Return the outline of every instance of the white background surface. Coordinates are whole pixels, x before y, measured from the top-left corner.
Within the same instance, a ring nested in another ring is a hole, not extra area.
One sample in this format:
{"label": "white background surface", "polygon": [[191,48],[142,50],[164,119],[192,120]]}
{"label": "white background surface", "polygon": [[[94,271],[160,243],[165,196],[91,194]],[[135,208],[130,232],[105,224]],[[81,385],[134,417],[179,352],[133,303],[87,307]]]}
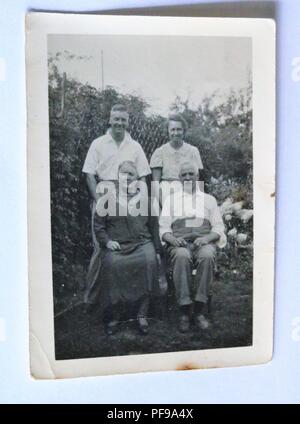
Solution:
{"label": "white background surface", "polygon": [[300,215],[297,209],[299,193],[298,189],[300,145],[298,140],[300,132],[300,74],[293,66],[300,54],[300,2],[293,0],[277,0],[276,5],[278,32],[278,75],[277,182],[277,235],[275,321],[275,344],[274,359],[270,364],[261,366],[200,371],[139,374],[135,375],[38,382],[31,379],[29,372],[28,341],[26,217],[26,151],[25,44],[24,18],[26,11],[32,9],[60,11],[91,11],[115,8],[173,4],[204,3],[200,1],[174,1],[84,0],[43,0],[38,1],[14,0],[0,0],[0,144],[0,232],[1,236],[0,257],[0,403],[7,403],[148,403],[170,402],[175,403],[277,402],[300,402],[300,368],[298,364],[300,356],[300,302],[298,244],[300,229]]}

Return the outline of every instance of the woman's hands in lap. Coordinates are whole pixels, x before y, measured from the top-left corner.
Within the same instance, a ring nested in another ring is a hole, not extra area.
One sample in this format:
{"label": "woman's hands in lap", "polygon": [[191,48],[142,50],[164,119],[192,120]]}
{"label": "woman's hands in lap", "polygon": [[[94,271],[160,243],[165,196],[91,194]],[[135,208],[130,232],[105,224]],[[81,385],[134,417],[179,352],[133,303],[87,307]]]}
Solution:
{"label": "woman's hands in lap", "polygon": [[120,244],[116,241],[114,241],[110,240],[106,245],[107,249],[112,250],[110,251],[114,251],[121,250],[121,248]]}

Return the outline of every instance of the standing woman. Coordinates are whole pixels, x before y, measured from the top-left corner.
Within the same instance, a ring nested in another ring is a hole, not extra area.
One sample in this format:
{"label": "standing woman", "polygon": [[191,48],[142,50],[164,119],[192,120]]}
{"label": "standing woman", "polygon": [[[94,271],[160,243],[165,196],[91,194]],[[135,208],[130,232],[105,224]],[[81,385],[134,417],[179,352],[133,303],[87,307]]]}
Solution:
{"label": "standing woman", "polygon": [[168,196],[171,182],[175,190],[181,187],[179,176],[181,165],[187,162],[192,163],[197,167],[198,172],[202,170],[203,166],[199,151],[196,147],[184,141],[184,136],[187,129],[187,124],[184,118],[178,114],[169,115],[168,125],[169,142],[156,149],[151,158],[150,165],[152,172],[153,181],[156,181],[160,183],[160,191],[156,187],[154,195],[159,202],[161,208],[166,197]]}

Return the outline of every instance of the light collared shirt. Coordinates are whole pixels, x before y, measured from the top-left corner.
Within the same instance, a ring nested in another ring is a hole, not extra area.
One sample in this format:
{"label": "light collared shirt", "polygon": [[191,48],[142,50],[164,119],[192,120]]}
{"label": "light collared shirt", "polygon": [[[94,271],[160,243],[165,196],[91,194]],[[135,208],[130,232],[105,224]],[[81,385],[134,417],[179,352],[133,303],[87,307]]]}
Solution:
{"label": "light collared shirt", "polygon": [[220,236],[217,245],[221,248],[225,247],[227,240],[225,233],[225,229],[221,214],[215,198],[208,194],[202,192],[198,189],[193,193],[188,193],[182,189],[167,197],[163,205],[161,215],[159,219],[160,235],[161,239],[165,233],[173,233],[173,227],[175,223],[180,225],[180,220],[184,227],[191,230],[191,233],[201,227],[204,221],[209,222],[211,227],[210,231],[216,233]]}
{"label": "light collared shirt", "polygon": [[88,151],[82,171],[89,174],[98,175],[100,180],[118,180],[118,169],[120,164],[125,161],[131,161],[135,163],[139,178],[149,175],[151,172],[148,161],[140,144],[131,138],[130,134],[126,131],[124,140],[119,144],[114,140],[109,129],[106,134],[94,140],[91,145]]}
{"label": "light collared shirt", "polygon": [[162,180],[179,180],[179,174],[181,166],[184,162],[190,162],[194,163],[197,169],[203,170],[203,166],[199,151],[196,147],[188,143],[183,142],[182,146],[178,149],[174,149],[169,142],[168,142],[155,150],[151,158],[150,163],[150,168],[162,168]]}

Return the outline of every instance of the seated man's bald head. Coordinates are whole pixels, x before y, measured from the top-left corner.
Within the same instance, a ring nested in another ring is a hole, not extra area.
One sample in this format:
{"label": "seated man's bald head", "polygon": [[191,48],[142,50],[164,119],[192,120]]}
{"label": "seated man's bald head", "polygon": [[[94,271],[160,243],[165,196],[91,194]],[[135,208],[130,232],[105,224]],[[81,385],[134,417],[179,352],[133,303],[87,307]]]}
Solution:
{"label": "seated man's bald head", "polygon": [[181,164],[180,169],[179,176],[180,180],[183,185],[183,187],[184,191],[189,192],[193,192],[197,189],[198,181],[198,170],[196,165],[192,161],[190,162],[185,162]]}

